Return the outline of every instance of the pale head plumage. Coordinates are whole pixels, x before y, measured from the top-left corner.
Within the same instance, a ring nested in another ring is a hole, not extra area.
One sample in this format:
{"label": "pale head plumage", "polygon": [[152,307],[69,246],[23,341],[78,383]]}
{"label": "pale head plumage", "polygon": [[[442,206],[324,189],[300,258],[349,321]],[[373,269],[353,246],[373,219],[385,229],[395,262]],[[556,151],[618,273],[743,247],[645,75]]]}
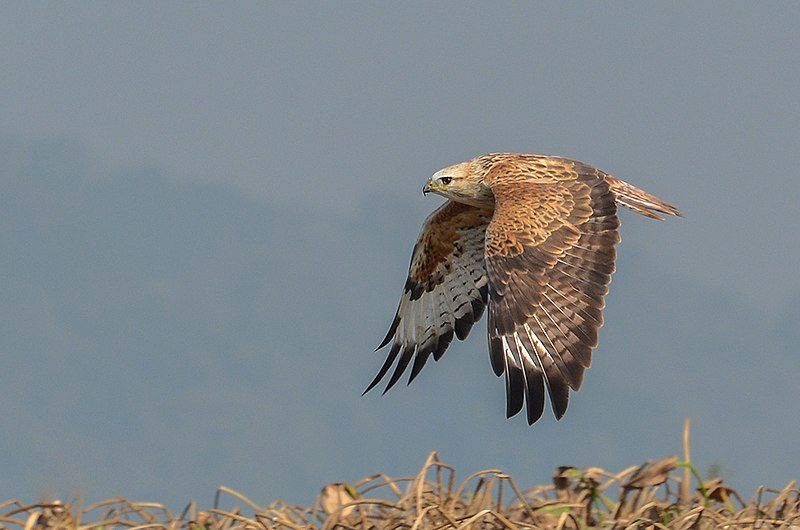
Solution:
{"label": "pale head plumage", "polygon": [[472,160],[447,167],[437,172],[428,180],[423,189],[423,193],[431,192],[461,203],[481,208],[492,208],[494,204],[494,199],[491,189],[482,181],[486,170],[479,162],[480,157]]}

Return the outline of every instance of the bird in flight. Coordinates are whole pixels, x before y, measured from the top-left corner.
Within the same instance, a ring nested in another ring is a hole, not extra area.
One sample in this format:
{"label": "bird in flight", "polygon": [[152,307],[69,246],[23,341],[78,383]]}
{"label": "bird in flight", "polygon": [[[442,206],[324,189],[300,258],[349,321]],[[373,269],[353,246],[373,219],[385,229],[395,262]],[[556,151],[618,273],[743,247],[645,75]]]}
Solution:
{"label": "bird in flight", "polygon": [[679,210],[654,196],[587,164],[560,157],[530,154],[493,153],[442,169],[433,175],[424,186],[423,193],[434,193],[449,199],[426,219],[413,251],[409,271],[397,312],[386,336],[378,349],[391,344],[386,360],[364,394],[377,385],[397,361],[384,393],[394,386],[412,362],[409,385],[432,355],[438,362],[454,337],[464,340],[488,303],[488,335],[491,366],[498,377],[505,375],[507,418],[518,414],[526,403],[527,421],[531,425],[543,415],[546,391],[557,420],[566,412],[570,389],[577,391],[591,362],[591,352],[598,344],[598,331],[603,323],[604,300],[615,266],[615,246],[620,240],[617,204],[651,218],[661,219],[660,214],[680,216]]}

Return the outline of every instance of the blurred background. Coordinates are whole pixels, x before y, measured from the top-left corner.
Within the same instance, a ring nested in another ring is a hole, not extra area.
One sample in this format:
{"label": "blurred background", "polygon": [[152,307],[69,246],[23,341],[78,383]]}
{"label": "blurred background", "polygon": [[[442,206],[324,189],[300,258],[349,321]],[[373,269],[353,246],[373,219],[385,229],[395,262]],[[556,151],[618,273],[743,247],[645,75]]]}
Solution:
{"label": "blurred background", "polygon": [[[800,472],[800,357],[800,233],[798,229],[800,148],[800,6],[794,3],[614,4],[288,3],[5,4],[0,17],[0,72],[0,498],[125,496],[181,506],[191,498],[208,501],[222,483],[259,501],[309,502],[326,482],[355,480],[370,472],[414,473],[432,449],[465,474],[488,467],[506,468],[522,485],[548,481],[556,465],[598,465],[612,470],[680,451],[681,421],[692,417],[694,460],[703,473],[711,467],[737,487],[782,486]],[[594,365],[562,422],[547,416],[530,429],[522,417],[505,420],[503,382],[490,372],[483,321],[465,343],[454,343],[440,363],[430,363],[411,387],[359,397],[384,358],[373,350],[387,329],[399,299],[412,246],[425,216],[441,202],[419,193],[425,178],[443,166],[497,150],[557,154],[588,162],[680,206],[687,218],[656,222],[623,212],[623,241]]]}

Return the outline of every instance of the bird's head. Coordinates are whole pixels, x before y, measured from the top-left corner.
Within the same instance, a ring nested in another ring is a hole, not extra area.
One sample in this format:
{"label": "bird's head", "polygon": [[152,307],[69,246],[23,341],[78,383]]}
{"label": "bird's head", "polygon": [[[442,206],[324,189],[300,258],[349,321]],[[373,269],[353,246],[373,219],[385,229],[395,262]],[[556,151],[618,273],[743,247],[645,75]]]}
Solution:
{"label": "bird's head", "polygon": [[423,188],[423,194],[434,193],[458,202],[485,208],[494,206],[494,198],[490,188],[483,181],[483,172],[476,167],[474,161],[469,161],[444,168],[430,177]]}

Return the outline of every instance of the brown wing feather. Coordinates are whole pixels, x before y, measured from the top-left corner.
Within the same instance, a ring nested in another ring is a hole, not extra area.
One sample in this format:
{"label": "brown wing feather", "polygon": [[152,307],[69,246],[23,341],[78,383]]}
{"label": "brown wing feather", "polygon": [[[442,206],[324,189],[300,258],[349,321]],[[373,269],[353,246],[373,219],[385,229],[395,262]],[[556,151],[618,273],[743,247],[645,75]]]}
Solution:
{"label": "brown wing feather", "polygon": [[497,375],[506,374],[508,416],[518,413],[526,400],[528,423],[534,423],[543,413],[545,385],[556,417],[560,418],[566,411],[570,388],[577,390],[591,361],[591,351],[597,344],[598,329],[602,326],[604,299],[614,269],[615,245],[619,240],[615,198],[602,172],[578,162],[552,157],[529,156],[497,161],[483,179],[495,195],[495,212],[486,234],[486,263],[489,280],[489,346],[492,365]]}
{"label": "brown wing feather", "polygon": [[430,356],[439,361],[454,335],[461,340],[465,338],[476,321],[480,319],[486,303],[488,287],[484,261],[485,231],[491,217],[491,212],[456,202],[448,201],[431,215],[425,222],[413,251],[408,276],[398,309],[387,334],[378,349],[392,343],[391,348],[383,365],[364,393],[372,389],[386,374],[398,357],[397,365],[384,392],[394,385],[414,358],[409,383],[417,376]]}

